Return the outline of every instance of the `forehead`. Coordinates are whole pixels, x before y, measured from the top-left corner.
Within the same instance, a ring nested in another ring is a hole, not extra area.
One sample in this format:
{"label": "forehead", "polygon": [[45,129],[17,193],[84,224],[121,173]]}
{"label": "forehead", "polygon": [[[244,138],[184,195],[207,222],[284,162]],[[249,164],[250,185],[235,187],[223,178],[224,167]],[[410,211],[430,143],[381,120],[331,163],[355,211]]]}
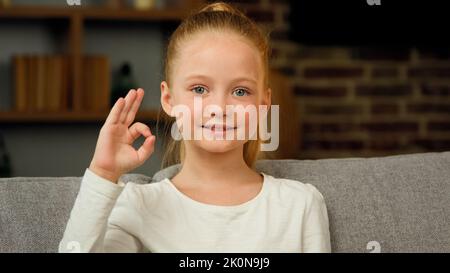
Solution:
{"label": "forehead", "polygon": [[221,33],[205,31],[189,38],[186,42],[182,43],[176,63],[174,71],[177,78],[184,80],[192,74],[200,74],[207,75],[214,78],[231,79],[244,76],[252,78],[256,80],[261,78],[260,75],[262,68],[261,59],[257,48],[244,38],[232,33]]}

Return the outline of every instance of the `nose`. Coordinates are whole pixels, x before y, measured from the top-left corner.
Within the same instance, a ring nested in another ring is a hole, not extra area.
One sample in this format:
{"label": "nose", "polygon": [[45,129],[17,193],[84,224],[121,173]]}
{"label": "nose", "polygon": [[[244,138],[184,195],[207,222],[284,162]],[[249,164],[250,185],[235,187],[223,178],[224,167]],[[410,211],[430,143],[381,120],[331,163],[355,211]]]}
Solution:
{"label": "nose", "polygon": [[[226,114],[226,105],[229,105],[228,97],[226,92],[224,91],[222,92],[215,92],[214,96],[211,102],[210,103],[217,106],[221,109],[223,117],[224,119],[227,115]],[[213,109],[212,107],[211,113],[210,111],[211,117],[215,117],[220,113],[216,113],[216,109]]]}

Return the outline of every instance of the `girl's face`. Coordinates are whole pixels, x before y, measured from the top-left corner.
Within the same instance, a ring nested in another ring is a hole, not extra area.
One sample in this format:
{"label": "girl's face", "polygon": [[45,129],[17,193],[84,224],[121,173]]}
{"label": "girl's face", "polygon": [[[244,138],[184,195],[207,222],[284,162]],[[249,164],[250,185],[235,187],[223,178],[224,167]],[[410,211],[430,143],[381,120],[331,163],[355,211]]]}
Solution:
{"label": "girl's face", "polygon": [[[230,33],[221,33],[204,31],[192,37],[187,42],[183,43],[173,67],[172,78],[172,84],[170,92],[166,82],[161,82],[161,101],[163,108],[167,114],[177,117],[177,122],[183,133],[184,128],[180,125],[189,123],[191,127],[191,136],[189,140],[184,137],[185,145],[191,144],[211,152],[225,152],[239,147],[245,143],[251,136],[255,137],[258,120],[258,106],[262,104],[270,107],[270,89],[264,90],[263,81],[263,65],[258,50],[246,40],[238,35]],[[174,115],[172,111],[173,107],[179,105],[188,106],[190,116]],[[213,129],[203,127],[210,124],[231,125],[232,129],[228,132],[217,127]],[[227,106],[243,106],[235,110],[242,115],[227,113]],[[256,111],[256,119],[250,119],[249,111],[244,110],[253,107]],[[195,137],[194,130],[202,134],[201,140]],[[238,131],[243,131],[245,135],[244,139],[238,137]],[[201,108],[198,103],[194,108],[194,100],[201,101]],[[233,135],[232,139],[227,139],[227,134]],[[246,117],[243,119],[237,116]],[[218,139],[220,134],[222,139]]]}

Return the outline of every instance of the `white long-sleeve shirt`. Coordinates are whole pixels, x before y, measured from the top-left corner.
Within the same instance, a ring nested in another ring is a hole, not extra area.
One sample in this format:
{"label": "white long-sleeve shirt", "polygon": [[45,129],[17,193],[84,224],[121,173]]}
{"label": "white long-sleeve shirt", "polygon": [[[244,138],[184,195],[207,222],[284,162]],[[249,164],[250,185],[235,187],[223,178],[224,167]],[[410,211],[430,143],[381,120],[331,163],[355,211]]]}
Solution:
{"label": "white long-sleeve shirt", "polygon": [[294,180],[277,178],[262,172],[264,177],[262,189],[254,198],[242,204],[231,206],[222,206],[203,203],[192,199],[177,189],[170,179],[166,178],[158,182],[146,184],[126,183],[120,179],[117,184],[97,175],[87,168],[81,182],[80,188],[62,239],[59,245],[59,252],[278,252],[331,252],[327,209],[322,194],[312,185]]}

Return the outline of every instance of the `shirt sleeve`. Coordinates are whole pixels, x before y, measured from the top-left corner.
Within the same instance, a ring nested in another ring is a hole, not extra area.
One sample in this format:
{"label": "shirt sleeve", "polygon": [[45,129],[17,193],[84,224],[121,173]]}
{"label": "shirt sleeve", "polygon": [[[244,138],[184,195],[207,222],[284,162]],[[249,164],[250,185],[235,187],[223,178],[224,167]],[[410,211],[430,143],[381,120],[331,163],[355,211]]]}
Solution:
{"label": "shirt sleeve", "polygon": [[88,168],[86,168],[85,173],[82,179],[79,191],[69,217],[64,233],[63,237],[59,244],[58,252],[141,252],[142,246],[137,238],[123,229],[118,225],[112,224],[108,220],[119,196],[127,186],[120,178],[117,184],[97,175]]}
{"label": "shirt sleeve", "polygon": [[303,223],[303,227],[302,240],[303,244],[302,248],[302,252],[307,253],[330,253],[331,249],[329,225],[327,209],[323,195],[311,184],[306,184],[311,188],[312,194],[309,204],[307,208],[305,220]]}

